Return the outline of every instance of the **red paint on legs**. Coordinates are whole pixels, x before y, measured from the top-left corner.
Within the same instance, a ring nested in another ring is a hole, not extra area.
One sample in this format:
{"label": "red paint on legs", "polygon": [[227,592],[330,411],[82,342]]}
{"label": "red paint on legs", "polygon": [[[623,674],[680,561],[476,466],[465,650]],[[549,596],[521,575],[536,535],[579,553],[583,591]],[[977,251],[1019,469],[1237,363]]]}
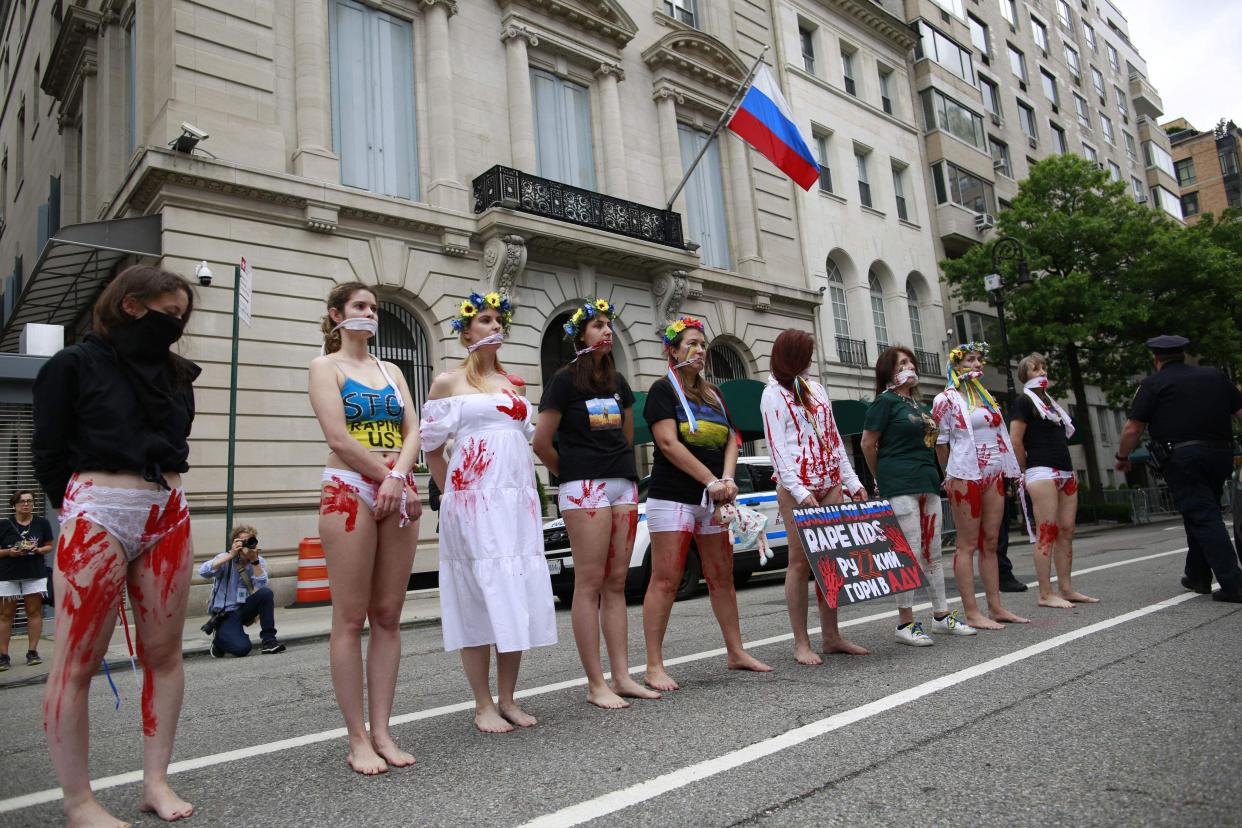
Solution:
{"label": "red paint on legs", "polygon": [[324,486],[321,493],[320,510],[321,515],[340,513],[345,515],[345,532],[352,532],[355,528],[358,509],[358,497],[353,487],[346,483],[339,477],[333,476],[330,482]]}
{"label": "red paint on legs", "polygon": [[160,589],[159,597],[162,605],[166,606],[172,593],[178,589],[178,573],[183,567],[187,555],[190,530],[188,507],[180,492],[174,491],[170,495],[162,514],[157,506],[153,504],[144,530],[143,541],[155,538],[155,544],[146,555],[147,562],[156,578]]}
{"label": "red paint on legs", "polygon": [[1041,523],[1038,528],[1038,535],[1037,546],[1044,549],[1043,554],[1048,557],[1052,546],[1057,541],[1059,534],[1059,529],[1056,523],[1049,522],[1047,523]]}
{"label": "red paint on legs", "polygon": [[921,553],[926,562],[931,562],[931,545],[936,529],[936,513],[924,513],[920,512],[920,519],[921,543]]}
{"label": "red paint on legs", "polygon": [[955,486],[951,491],[954,503],[958,504],[965,503],[969,506],[971,518],[979,518],[982,510],[982,487],[979,481],[966,480],[959,482],[965,486],[964,490]]}
{"label": "red paint on legs", "polygon": [[1064,483],[1061,488],[1061,491],[1068,496],[1077,494],[1078,488],[1078,483],[1076,477],[1069,477]]}
{"label": "red paint on legs", "polygon": [[155,735],[159,721],[154,711],[154,680],[153,673],[145,662],[145,658],[141,638],[139,636],[137,651],[139,661],[143,663],[143,679],[141,695],[141,711],[144,736],[151,737]]}

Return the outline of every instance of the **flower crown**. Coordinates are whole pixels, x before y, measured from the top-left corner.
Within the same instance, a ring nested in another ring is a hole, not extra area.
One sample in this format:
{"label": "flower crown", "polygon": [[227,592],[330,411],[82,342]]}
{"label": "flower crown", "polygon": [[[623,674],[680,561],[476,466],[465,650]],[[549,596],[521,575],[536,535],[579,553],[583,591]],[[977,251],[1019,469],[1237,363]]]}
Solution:
{"label": "flower crown", "polygon": [[695,328],[705,333],[703,321],[690,316],[683,316],[675,321],[666,328],[662,335],[663,341],[666,346],[671,346],[678,335],[688,328]]}
{"label": "flower crown", "polygon": [[490,309],[498,311],[503,330],[507,333],[512,320],[513,306],[507,296],[497,292],[493,292],[483,295],[473,291],[468,297],[461,302],[458,314],[452,321],[452,329],[459,333],[465,331],[475,316],[483,310]]}
{"label": "flower crown", "polygon": [[961,361],[969,352],[978,352],[985,363],[989,356],[990,352],[990,347],[986,341],[971,341],[960,344],[949,352],[949,357],[950,361],[956,363]]}
{"label": "flower crown", "polygon": [[598,298],[591,302],[585,302],[577,308],[568,321],[562,327],[568,339],[574,340],[588,321],[600,315],[604,316],[610,321],[616,319],[618,314],[613,304],[606,299]]}

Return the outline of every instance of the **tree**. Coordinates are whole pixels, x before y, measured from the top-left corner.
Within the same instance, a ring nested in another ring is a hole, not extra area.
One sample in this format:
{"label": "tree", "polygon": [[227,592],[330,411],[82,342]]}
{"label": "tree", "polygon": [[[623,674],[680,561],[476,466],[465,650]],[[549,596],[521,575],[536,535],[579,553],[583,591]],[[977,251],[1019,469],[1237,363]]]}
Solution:
{"label": "tree", "polygon": [[[1082,432],[1089,486],[1096,492],[1101,487],[1086,385],[1100,385],[1114,404],[1132,393],[1134,376],[1144,371],[1142,341],[1153,333],[1137,338],[1137,332],[1149,328],[1155,311],[1151,303],[1157,287],[1170,290],[1170,271],[1155,260],[1178,252],[1186,266],[1203,266],[1214,275],[1218,261],[1181,236],[1186,229],[1169,221],[1162,212],[1147,209],[1130,198],[1126,184],[1111,181],[1107,173],[1075,154],[1047,157],[1034,165],[1009,208],[997,216],[998,234],[1013,236],[1023,245],[1033,279],[1029,286],[1005,291],[1011,354],[999,354],[1004,361],[1035,350],[1047,355],[1054,377],[1067,377],[1079,412],[1077,425]],[[991,245],[978,245],[959,258],[941,261],[943,271],[955,294],[965,301],[987,300],[982,277],[992,271]],[[1173,333],[1179,326],[1178,308],[1170,301],[1159,321]],[[1016,283],[1013,262],[1007,262],[1001,272],[1009,289]]]}

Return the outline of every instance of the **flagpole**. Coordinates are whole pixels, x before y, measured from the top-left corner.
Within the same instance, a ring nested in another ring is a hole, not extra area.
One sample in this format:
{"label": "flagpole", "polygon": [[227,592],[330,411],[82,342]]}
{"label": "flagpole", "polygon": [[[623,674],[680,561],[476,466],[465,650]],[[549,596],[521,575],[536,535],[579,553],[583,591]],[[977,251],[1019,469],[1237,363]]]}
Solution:
{"label": "flagpole", "polygon": [[666,209],[671,211],[674,202],[686,184],[689,178],[706,152],[712,141],[723,127],[753,79],[770,46],[765,46],[750,69],[746,77],[705,142],[667,202]]}

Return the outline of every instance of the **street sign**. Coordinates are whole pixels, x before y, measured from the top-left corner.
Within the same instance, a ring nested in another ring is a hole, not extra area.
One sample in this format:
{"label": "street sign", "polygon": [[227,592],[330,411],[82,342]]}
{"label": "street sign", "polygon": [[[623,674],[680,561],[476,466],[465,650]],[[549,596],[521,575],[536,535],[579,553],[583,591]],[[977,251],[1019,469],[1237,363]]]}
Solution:
{"label": "street sign", "polygon": [[238,313],[242,321],[249,327],[251,326],[252,277],[252,271],[244,256],[240,261],[240,277],[238,287]]}
{"label": "street sign", "polygon": [[924,585],[921,569],[901,531],[889,500],[875,501],[793,509],[793,519],[817,584],[829,607],[834,608],[916,589]]}
{"label": "street sign", "polygon": [[1000,290],[1002,286],[1002,278],[1000,274],[994,273],[983,276],[985,289],[990,292]]}

